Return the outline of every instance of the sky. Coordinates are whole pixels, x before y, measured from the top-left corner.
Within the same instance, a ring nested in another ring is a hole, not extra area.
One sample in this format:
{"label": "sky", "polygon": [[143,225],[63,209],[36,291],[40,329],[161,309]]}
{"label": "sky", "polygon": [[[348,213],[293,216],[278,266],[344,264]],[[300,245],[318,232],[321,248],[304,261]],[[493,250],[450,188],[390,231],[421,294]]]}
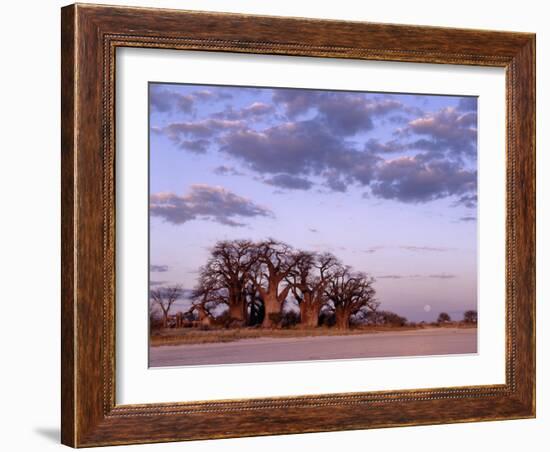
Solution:
{"label": "sky", "polygon": [[[433,321],[443,310],[459,321],[464,311],[477,307],[477,98],[469,97],[295,89],[150,83],[149,87],[150,287],[180,283],[186,290],[194,287],[199,267],[207,261],[210,247],[218,240],[275,238],[303,250],[334,253],[342,262],[374,277],[380,309],[394,311],[412,321]],[[177,302],[184,308],[188,300]]]}

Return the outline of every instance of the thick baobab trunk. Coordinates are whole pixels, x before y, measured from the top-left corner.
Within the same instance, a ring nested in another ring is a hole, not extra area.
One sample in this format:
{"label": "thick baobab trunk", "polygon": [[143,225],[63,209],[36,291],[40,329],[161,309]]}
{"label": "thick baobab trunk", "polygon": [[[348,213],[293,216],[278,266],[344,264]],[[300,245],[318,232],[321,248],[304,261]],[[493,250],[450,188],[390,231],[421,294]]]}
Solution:
{"label": "thick baobab trunk", "polygon": [[349,329],[350,323],[350,314],[347,309],[340,308],[336,308],[335,311],[336,324],[335,325],[337,329]]}
{"label": "thick baobab trunk", "polygon": [[320,309],[317,305],[313,305],[304,302],[300,304],[300,323],[301,327],[306,328],[313,328],[318,326],[319,313]]}
{"label": "thick baobab trunk", "polygon": [[280,315],[281,309],[281,305],[278,300],[277,294],[273,292],[267,292],[263,298],[264,304],[265,313],[264,318],[262,323],[262,327],[267,328],[272,328],[278,326],[278,321],[274,318]]}
{"label": "thick baobab trunk", "polygon": [[243,317],[244,312],[243,308],[243,304],[239,303],[235,303],[230,305],[229,310],[229,314],[231,319],[240,321],[244,321],[244,315]]}
{"label": "thick baobab trunk", "polygon": [[239,285],[233,285],[230,291],[229,300],[229,314],[231,319],[240,322],[245,323],[247,318],[247,313],[246,298],[243,291]]}

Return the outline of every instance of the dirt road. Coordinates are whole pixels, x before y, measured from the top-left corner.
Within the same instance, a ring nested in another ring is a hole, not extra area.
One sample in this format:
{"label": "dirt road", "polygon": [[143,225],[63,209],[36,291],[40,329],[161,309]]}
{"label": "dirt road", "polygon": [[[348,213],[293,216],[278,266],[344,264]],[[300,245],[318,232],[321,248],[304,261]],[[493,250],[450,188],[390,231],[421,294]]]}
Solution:
{"label": "dirt road", "polygon": [[266,338],[246,339],[233,342],[150,347],[150,367],[268,362],[316,360],[408,356],[477,353],[477,329],[435,328],[409,331],[372,333],[361,335],[308,337],[283,339],[275,338]]}

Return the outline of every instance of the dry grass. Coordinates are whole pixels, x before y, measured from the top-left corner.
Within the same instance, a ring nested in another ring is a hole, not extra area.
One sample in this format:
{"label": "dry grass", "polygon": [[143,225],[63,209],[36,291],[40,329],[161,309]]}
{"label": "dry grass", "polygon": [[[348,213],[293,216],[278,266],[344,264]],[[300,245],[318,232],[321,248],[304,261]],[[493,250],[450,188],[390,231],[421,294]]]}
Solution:
{"label": "dry grass", "polygon": [[[237,341],[243,339],[248,339],[265,337],[284,338],[293,338],[317,336],[335,336],[365,334],[392,331],[403,331],[427,328],[431,328],[434,326],[363,326],[345,330],[339,330],[335,328],[322,327],[306,329],[302,328],[273,329],[253,328],[218,329],[202,330],[192,328],[172,329],[167,329],[156,331],[151,335],[150,343],[152,346],[169,345],[196,344],[227,342]],[[450,327],[469,328],[474,326],[453,323],[455,324],[441,325],[442,328]]]}

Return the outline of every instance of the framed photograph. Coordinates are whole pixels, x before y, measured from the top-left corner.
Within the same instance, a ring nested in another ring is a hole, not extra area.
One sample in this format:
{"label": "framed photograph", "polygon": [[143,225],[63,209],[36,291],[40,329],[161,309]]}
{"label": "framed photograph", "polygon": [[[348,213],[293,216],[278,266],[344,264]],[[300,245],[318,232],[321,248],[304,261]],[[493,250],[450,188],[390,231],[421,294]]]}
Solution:
{"label": "framed photograph", "polygon": [[62,443],[78,447],[525,418],[535,417],[535,38],[533,34],[75,4],[62,9]]}

